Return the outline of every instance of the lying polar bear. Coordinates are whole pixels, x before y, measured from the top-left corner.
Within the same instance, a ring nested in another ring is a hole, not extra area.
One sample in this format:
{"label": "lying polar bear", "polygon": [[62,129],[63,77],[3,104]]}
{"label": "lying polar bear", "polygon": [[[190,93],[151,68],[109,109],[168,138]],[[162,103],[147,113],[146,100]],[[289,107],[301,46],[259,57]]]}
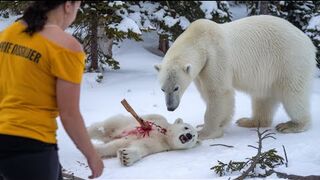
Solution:
{"label": "lying polar bear", "polygon": [[129,166],[131,165],[145,156],[159,152],[172,150],[187,149],[194,147],[198,140],[198,135],[196,130],[191,125],[184,123],[182,119],[178,118],[173,124],[168,123],[166,119],[163,116],[155,114],[146,115],[140,117],[148,122],[152,127],[151,131],[147,132],[141,132],[141,128],[137,127],[140,124],[132,117],[121,115],[114,116],[105,120],[105,121],[92,124],[87,130],[91,138],[102,141],[104,144],[95,144],[95,148],[102,157],[113,157],[117,156],[123,166]]}

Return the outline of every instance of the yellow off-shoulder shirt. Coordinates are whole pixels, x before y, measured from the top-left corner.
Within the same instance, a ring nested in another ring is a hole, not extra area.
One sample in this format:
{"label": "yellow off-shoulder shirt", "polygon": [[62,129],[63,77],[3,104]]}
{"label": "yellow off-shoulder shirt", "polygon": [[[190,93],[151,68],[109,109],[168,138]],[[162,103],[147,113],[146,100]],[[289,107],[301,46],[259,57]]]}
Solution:
{"label": "yellow off-shoulder shirt", "polygon": [[20,22],[15,22],[3,31],[0,35],[0,134],[20,136],[34,139],[49,143],[56,143],[56,131],[57,127],[56,118],[58,114],[56,99],[56,79],[59,78],[70,82],[79,84],[81,82],[84,66],[85,54],[82,52],[75,52],[65,48],[51,41],[37,32],[32,37],[23,32],[25,26]]}

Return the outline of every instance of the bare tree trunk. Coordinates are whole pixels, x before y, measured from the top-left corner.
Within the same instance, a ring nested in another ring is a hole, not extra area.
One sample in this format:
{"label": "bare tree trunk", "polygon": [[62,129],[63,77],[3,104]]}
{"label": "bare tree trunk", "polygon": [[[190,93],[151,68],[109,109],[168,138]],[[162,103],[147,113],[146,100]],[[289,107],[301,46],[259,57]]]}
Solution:
{"label": "bare tree trunk", "polygon": [[159,45],[158,49],[164,53],[165,54],[169,48],[169,41],[167,36],[165,35],[159,35]]}
{"label": "bare tree trunk", "polygon": [[107,58],[112,58],[113,54],[112,52],[113,42],[113,38],[111,39],[107,38],[106,43],[106,48],[107,46],[106,51],[107,49],[106,55],[109,57]]}
{"label": "bare tree trunk", "polygon": [[90,43],[90,56],[91,62],[90,71],[97,71],[98,69],[98,19],[96,18],[92,18],[90,24],[90,34],[91,38]]}
{"label": "bare tree trunk", "polygon": [[98,44],[100,49],[108,58],[112,58],[113,54],[112,52],[113,42],[114,39],[112,38],[108,38],[105,33],[104,27],[100,26],[98,28]]}
{"label": "bare tree trunk", "polygon": [[268,5],[269,1],[259,1],[260,3],[259,2],[260,5],[259,10],[260,8],[259,14],[262,15],[266,15],[270,14],[268,7]]}

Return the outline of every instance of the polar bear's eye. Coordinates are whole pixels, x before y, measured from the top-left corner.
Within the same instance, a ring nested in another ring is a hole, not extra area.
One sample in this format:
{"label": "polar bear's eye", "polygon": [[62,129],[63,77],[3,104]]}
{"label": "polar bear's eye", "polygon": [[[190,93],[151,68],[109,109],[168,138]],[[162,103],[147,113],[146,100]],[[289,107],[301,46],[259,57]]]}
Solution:
{"label": "polar bear's eye", "polygon": [[190,129],[188,127],[184,127],[185,131],[186,130]]}
{"label": "polar bear's eye", "polygon": [[162,88],[160,89],[164,92],[166,91]]}
{"label": "polar bear's eye", "polygon": [[174,91],[178,91],[179,90],[179,86],[176,86],[174,90]]}

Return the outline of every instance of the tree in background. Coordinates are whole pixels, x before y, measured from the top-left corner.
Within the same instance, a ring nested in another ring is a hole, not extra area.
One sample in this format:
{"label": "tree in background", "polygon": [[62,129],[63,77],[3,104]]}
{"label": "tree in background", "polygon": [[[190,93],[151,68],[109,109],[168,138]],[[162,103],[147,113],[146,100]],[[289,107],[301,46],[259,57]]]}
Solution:
{"label": "tree in background", "polygon": [[318,51],[316,55],[317,57],[317,66],[320,67],[319,58],[320,60],[320,42],[319,44],[320,35],[319,37],[320,32],[320,28],[313,27],[310,26],[312,16],[313,17],[319,15],[319,8],[320,2],[318,1],[280,1],[278,2],[276,1],[270,4],[270,8],[271,14],[288,20],[289,21],[304,32],[310,37],[317,48]]}
{"label": "tree in background", "polygon": [[255,15],[263,15],[263,14],[265,15],[270,13],[269,8],[269,3],[271,2],[267,1],[246,1],[245,4],[246,2],[247,8],[248,16]]}
{"label": "tree in background", "polygon": [[[73,34],[84,44],[84,48],[88,55],[87,58],[87,71],[92,72],[103,72],[108,66],[112,69],[119,69],[119,62],[114,59],[112,53],[112,49],[113,45],[125,39],[133,39],[138,41],[141,40],[141,32],[137,24],[131,19],[127,17],[128,14],[126,9],[127,7],[126,3],[121,1],[110,2],[106,1],[84,1],[81,6],[81,10],[74,24],[75,30]],[[100,74],[98,80],[102,78],[102,74]]]}
{"label": "tree in background", "polygon": [[164,53],[168,50],[170,42],[173,42],[190,24],[192,22],[198,19],[203,18],[209,19],[221,23],[231,21],[231,13],[229,10],[229,5],[227,1],[134,1],[129,8],[130,13],[135,15],[139,21],[140,27],[146,29],[144,28],[152,29],[156,31],[159,37],[159,44],[158,49]]}
{"label": "tree in background", "polygon": [[283,18],[287,20],[293,24],[307,34],[312,40],[318,50],[317,55],[316,53],[317,59],[317,65],[320,69],[320,27],[318,27],[320,22],[315,16],[319,16],[320,11],[319,10],[320,6],[320,1],[251,1],[246,3],[247,7],[248,15],[269,14]]}
{"label": "tree in background", "polygon": [[272,2],[269,6],[271,14],[272,15],[276,16],[281,17],[288,20],[289,21],[297,27],[302,30],[305,30],[312,16],[315,12],[316,8],[315,3],[312,1],[277,1],[276,2]]}
{"label": "tree in background", "polygon": [[[73,24],[72,28],[68,30],[71,33],[84,45],[84,50],[87,54],[86,65],[86,72],[100,72],[96,81],[100,81],[103,77],[102,73],[108,66],[112,69],[120,69],[119,62],[114,59],[112,53],[112,46],[125,39],[133,39],[138,41],[141,40],[141,32],[137,24],[131,19],[127,17],[127,3],[120,1],[111,2],[105,1],[83,1],[76,20]],[[31,1],[1,1],[0,6],[0,15],[5,18],[9,18],[10,15],[22,15],[23,11]]]}
{"label": "tree in background", "polygon": [[9,18],[11,14],[12,15],[22,15],[24,9],[29,5],[30,1],[0,1],[0,16],[4,18]]}
{"label": "tree in background", "polygon": [[[158,28],[159,40],[159,46],[160,50],[164,53],[168,50],[169,46],[168,47],[169,42],[173,42],[193,21],[203,18],[212,20],[218,23],[222,23],[231,21],[231,13],[229,10],[229,5],[227,1],[160,1],[161,8],[156,13],[156,15],[153,20]],[[161,45],[164,43],[165,45]]]}
{"label": "tree in background", "polygon": [[312,39],[314,43],[317,48],[318,51],[317,56],[317,65],[320,70],[320,13],[318,13],[310,19],[309,24],[306,29],[306,34]]}

